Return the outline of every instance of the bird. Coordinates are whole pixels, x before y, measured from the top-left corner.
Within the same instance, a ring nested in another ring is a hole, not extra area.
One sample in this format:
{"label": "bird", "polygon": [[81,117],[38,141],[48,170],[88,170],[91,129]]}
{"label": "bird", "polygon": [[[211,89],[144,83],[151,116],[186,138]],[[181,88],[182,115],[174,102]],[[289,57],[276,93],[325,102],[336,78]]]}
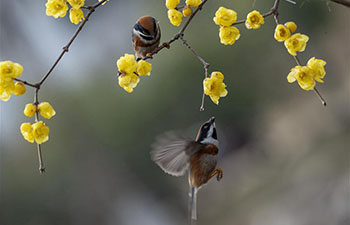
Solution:
{"label": "bird", "polygon": [[219,182],[223,176],[223,170],[220,168],[216,168],[219,150],[215,122],[215,117],[211,117],[208,121],[201,125],[196,137],[194,140],[177,135],[172,131],[158,137],[152,146],[151,154],[151,158],[164,172],[174,176],[181,176],[188,172],[188,178],[190,189],[189,214],[192,221],[197,220],[197,202],[196,198],[198,190],[212,178],[215,176]]}
{"label": "bird", "polygon": [[141,16],[137,21],[133,28],[132,33],[132,40],[136,57],[138,61],[139,60],[147,57],[148,58],[152,58],[152,51],[156,49],[159,45],[161,36],[161,33],[159,24],[156,19],[150,16]]}

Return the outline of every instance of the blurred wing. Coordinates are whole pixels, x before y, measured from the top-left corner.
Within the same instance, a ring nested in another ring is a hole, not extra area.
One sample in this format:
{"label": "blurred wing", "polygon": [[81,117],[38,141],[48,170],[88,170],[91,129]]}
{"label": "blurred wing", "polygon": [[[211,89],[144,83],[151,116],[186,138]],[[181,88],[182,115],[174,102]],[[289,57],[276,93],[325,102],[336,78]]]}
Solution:
{"label": "blurred wing", "polygon": [[187,170],[189,166],[189,160],[190,156],[199,151],[203,145],[192,140],[188,139],[178,136],[173,133],[168,133],[158,137],[152,147],[153,149],[151,152],[151,159],[165,172],[174,176],[180,176],[184,175]]}

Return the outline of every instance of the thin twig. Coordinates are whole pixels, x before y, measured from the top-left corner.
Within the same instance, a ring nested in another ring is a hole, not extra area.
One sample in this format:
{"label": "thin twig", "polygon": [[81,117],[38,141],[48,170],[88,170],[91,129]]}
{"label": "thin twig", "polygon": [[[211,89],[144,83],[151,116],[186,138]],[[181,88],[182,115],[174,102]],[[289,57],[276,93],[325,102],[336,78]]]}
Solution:
{"label": "thin twig", "polygon": [[[206,79],[209,75],[208,74],[208,69],[210,65],[210,64],[205,61],[196,51],[197,50],[193,49],[183,37],[183,34],[180,38],[185,46],[190,50],[193,54],[203,65],[205,73],[205,77]],[[204,111],[204,108],[205,94],[203,89],[202,101],[201,102],[200,111]]]}
{"label": "thin twig", "polygon": [[[41,174],[45,173],[45,169],[43,160],[42,153],[41,144],[37,144],[38,159],[39,163],[39,170],[40,174]],[[35,90],[34,101],[34,105],[37,107],[39,103],[38,94],[39,89],[38,88]],[[39,122],[39,114],[38,110],[36,110],[35,115],[35,122]]]}
{"label": "thin twig", "polygon": [[26,81],[16,78],[14,80],[22,83],[28,86],[35,88],[37,88],[37,85],[35,84],[30,83]]}
{"label": "thin twig", "polygon": [[331,1],[335,3],[336,3],[346,6],[346,7],[350,7],[350,0],[329,0]]}

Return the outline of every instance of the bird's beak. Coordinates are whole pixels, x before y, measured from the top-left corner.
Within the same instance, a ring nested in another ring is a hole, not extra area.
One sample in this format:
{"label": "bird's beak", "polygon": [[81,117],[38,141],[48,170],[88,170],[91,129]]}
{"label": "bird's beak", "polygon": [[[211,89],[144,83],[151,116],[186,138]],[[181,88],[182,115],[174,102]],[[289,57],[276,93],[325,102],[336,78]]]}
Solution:
{"label": "bird's beak", "polygon": [[215,117],[214,116],[210,118],[209,122],[210,124],[214,124],[215,121]]}

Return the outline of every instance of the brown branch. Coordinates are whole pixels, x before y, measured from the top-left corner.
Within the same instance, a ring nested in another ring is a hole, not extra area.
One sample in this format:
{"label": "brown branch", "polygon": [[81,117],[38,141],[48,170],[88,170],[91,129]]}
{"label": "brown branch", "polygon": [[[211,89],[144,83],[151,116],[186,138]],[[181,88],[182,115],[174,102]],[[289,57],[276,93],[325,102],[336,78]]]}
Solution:
{"label": "brown branch", "polygon": [[69,51],[69,48],[78,35],[79,34],[91,15],[95,10],[97,8],[107,1],[108,0],[104,0],[102,1],[97,3],[91,6],[86,6],[85,8],[89,11],[82,23],[79,26],[69,41],[62,49],[62,51],[56,60],[47,73],[41,80],[39,83],[39,88],[45,81],[49,76],[54,69],[58,63],[62,58],[65,53]]}
{"label": "brown branch", "polygon": [[343,5],[347,7],[350,7],[350,0],[328,0],[333,2],[336,3]]}
{"label": "brown branch", "polygon": [[[196,51],[197,50],[193,49],[183,37],[183,35],[181,35],[180,38],[185,46],[190,50],[193,54],[203,65],[205,73],[205,77],[206,79],[209,75],[208,74],[208,69],[210,65],[210,64],[205,61]],[[205,96],[204,89],[203,91],[202,100],[200,108],[200,111],[204,111],[204,106]]]}
{"label": "brown branch", "polygon": [[[17,79],[14,80],[21,82],[26,85],[35,88],[34,101],[34,105],[38,106],[39,102],[38,96],[39,92],[40,89],[43,84],[50,75],[64,55],[65,53],[69,51],[69,48],[80,32],[85,25],[89,18],[95,10],[105,2],[108,0],[104,0],[102,1],[97,3],[91,6],[85,6],[81,8],[88,10],[88,13],[83,21],[78,27],[69,41],[62,49],[62,51],[58,57],[48,71],[42,78],[38,83],[33,84],[23,80],[15,78]],[[43,161],[41,146],[41,144],[37,144],[38,157],[39,161],[39,170],[41,174],[45,172],[45,169]],[[39,113],[40,112],[36,111],[35,116],[35,122],[39,122]]]}
{"label": "brown branch", "polygon": [[169,48],[169,47],[173,42],[177,40],[182,36],[183,36],[185,31],[192,20],[197,13],[201,10],[204,5],[208,0],[204,0],[191,15],[186,22],[182,28],[178,33],[174,35],[174,37],[169,40],[170,41],[164,43],[157,48],[148,56],[142,59],[147,59],[152,58],[152,56],[156,54],[160,51],[166,47]]}
{"label": "brown branch", "polygon": [[33,84],[23,80],[16,78],[14,80],[22,83],[26,85],[31,87],[36,88],[38,87],[37,84]]}

